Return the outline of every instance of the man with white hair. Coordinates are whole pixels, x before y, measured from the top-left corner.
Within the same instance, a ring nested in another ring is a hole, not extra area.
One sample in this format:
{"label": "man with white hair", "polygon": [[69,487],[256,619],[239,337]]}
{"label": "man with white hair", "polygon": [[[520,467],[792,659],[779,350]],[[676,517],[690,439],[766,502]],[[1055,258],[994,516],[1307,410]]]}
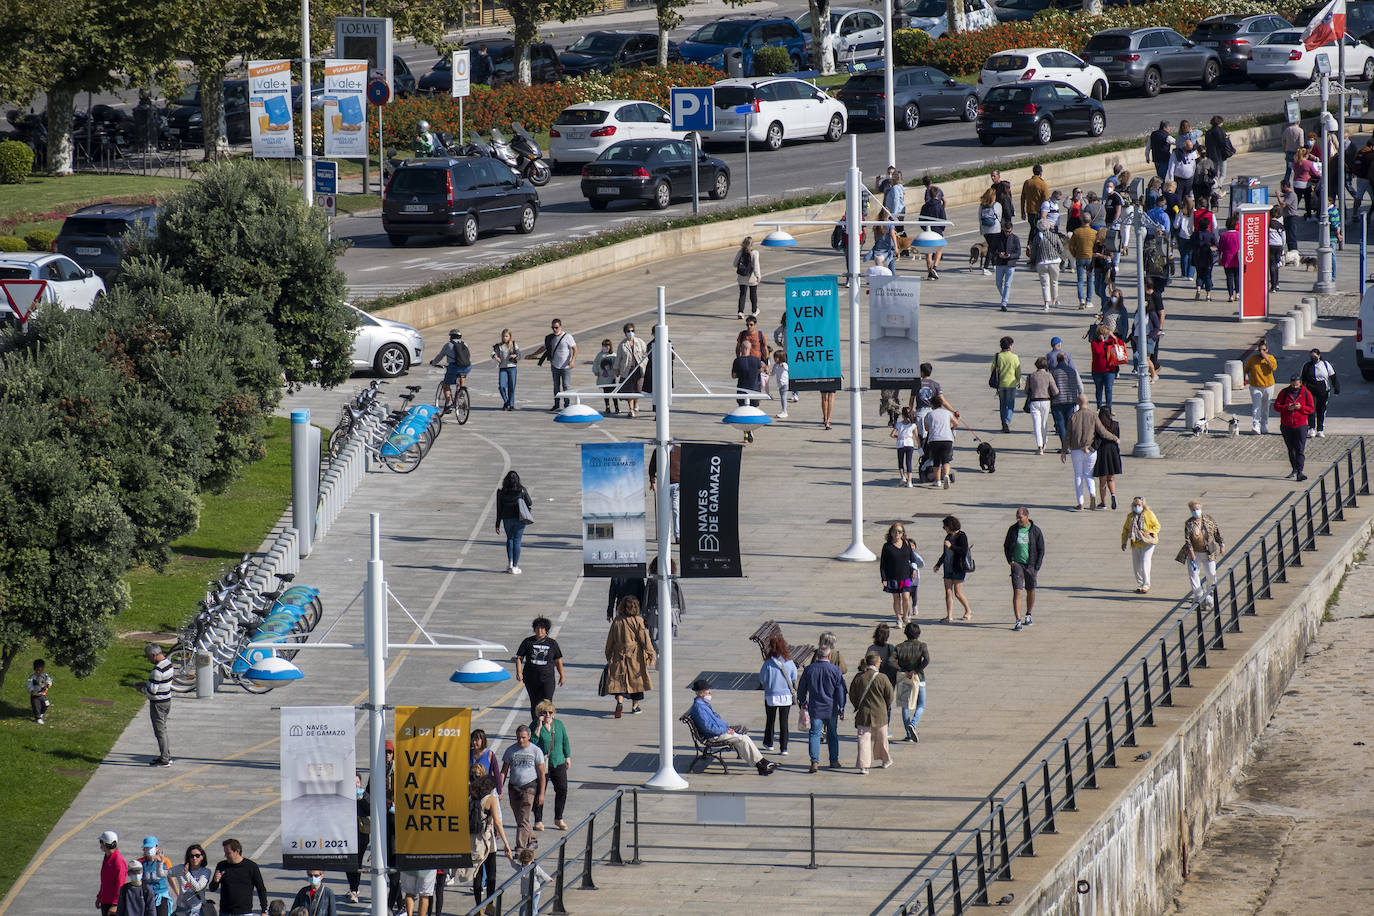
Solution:
{"label": "man with white hair", "polygon": [[1103,425],[1096,412],[1089,409],[1087,393],[1080,393],[1078,397],[1078,409],[1070,416],[1066,427],[1061,450],[1061,463],[1066,463],[1072,456],[1076,509],[1084,510],[1084,499],[1086,494],[1089,509],[1094,508],[1094,479],[1093,474],[1096,452],[1092,447],[1095,437],[1099,436],[1110,441],[1119,441],[1117,437]]}
{"label": "man with white hair", "polygon": [[869,278],[877,276],[892,276],[894,272],[889,265],[889,253],[883,250],[873,251],[873,265],[867,268],[864,275]]}
{"label": "man with white hair", "polygon": [[149,766],[170,767],[172,763],[169,737],[167,731],[167,720],[171,705],[173,670],[171,663],[165,656],[160,645],[151,642],[145,645],[145,658],[154,665],[148,681],[136,683],[135,688],[145,693],[149,700],[150,719],[159,750],[159,755],[149,762]]}
{"label": "man with white hair", "polygon": [[744,762],[755,767],[760,775],[770,775],[777,769],[777,764],[764,758],[754,741],[739,728],[730,725],[717,714],[711,705],[711,688],[708,681],[699,677],[689,686],[696,695],[689,713],[702,735],[712,744],[724,744],[735,750]]}

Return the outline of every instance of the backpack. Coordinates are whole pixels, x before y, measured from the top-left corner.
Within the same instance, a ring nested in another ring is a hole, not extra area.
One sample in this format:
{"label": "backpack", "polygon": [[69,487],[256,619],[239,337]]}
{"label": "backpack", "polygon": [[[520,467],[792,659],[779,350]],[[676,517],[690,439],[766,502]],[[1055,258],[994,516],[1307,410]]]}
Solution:
{"label": "backpack", "polygon": [[978,215],[981,232],[986,235],[998,231],[1000,224],[997,212],[994,206],[979,206]]}
{"label": "backpack", "polygon": [[750,277],[753,272],[752,254],[747,254],[743,251],[740,251],[735,258],[734,264],[737,275],[742,278]]}
{"label": "backpack", "polygon": [[456,340],[454,349],[455,364],[461,368],[470,367],[471,363],[470,351],[466,343],[460,340]]}

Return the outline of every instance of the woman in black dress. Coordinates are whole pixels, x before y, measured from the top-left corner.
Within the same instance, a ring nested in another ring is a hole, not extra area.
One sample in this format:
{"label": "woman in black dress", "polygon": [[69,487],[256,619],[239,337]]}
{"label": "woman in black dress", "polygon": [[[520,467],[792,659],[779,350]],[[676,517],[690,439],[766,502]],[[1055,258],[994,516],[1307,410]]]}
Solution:
{"label": "woman in black dress", "polygon": [[962,532],[959,520],[953,516],[947,516],[941,521],[945,534],[942,553],[934,568],[943,570],[946,610],[945,622],[952,622],[953,600],[957,599],[964,608],[964,613],[960,619],[965,622],[973,620],[971,608],[963,592],[963,583],[967,573],[971,570],[970,546],[966,534]]}
{"label": "woman in black dress", "polygon": [[902,628],[913,613],[911,591],[913,572],[916,566],[916,557],[913,549],[905,537],[904,525],[894,522],[889,528],[886,540],[882,548],[879,569],[884,591],[892,595],[894,617],[898,628]]}
{"label": "woman in black dress", "polygon": [[[1115,476],[1123,473],[1120,448],[1118,441],[1108,440],[1098,436],[1093,445],[1096,452],[1096,459],[1093,472],[1098,484],[1098,509],[1105,508],[1109,492],[1112,510],[1117,508],[1116,499]],[[1113,418],[1110,407],[1104,405],[1099,411],[1099,418],[1103,426],[1115,436],[1119,437],[1120,431],[1119,425]]]}

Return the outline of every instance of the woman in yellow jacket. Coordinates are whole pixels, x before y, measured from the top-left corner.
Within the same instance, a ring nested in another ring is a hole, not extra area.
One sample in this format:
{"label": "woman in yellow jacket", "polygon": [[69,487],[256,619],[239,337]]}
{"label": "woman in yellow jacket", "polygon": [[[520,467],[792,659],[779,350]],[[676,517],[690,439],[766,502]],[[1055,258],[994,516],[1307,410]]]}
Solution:
{"label": "woman in yellow jacket", "polygon": [[1144,498],[1137,496],[1133,500],[1122,527],[1122,551],[1130,547],[1133,569],[1137,583],[1136,594],[1147,594],[1150,589],[1152,554],[1158,542],[1161,527],[1157,518],[1149,508]]}

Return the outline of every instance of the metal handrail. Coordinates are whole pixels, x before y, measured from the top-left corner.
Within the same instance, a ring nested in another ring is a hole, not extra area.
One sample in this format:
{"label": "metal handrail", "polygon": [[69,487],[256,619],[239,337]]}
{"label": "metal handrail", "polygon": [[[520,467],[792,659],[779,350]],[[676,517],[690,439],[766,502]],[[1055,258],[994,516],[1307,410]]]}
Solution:
{"label": "metal handrail", "polygon": [[[1056,815],[1077,809],[1077,791],[1097,788],[1097,770],[1117,767],[1116,754],[1135,745],[1138,728],[1153,726],[1155,708],[1173,706],[1173,690],[1191,686],[1190,671],[1208,665],[1208,653],[1225,650],[1225,635],[1241,631],[1241,618],[1255,615],[1257,602],[1270,597],[1273,583],[1286,581],[1287,568],[1302,565],[1302,552],[1315,550],[1317,537],[1330,534],[1332,523],[1344,519],[1344,508],[1356,505],[1356,496],[1370,494],[1365,444],[1362,437],[1301,492],[1243,554],[1231,553],[1228,564],[1219,571],[1208,603],[1198,604],[1184,598],[1166,616],[1162,634],[1122,673],[1121,665],[1109,675],[1112,686],[1079,717],[1076,711],[1091,701],[1091,694],[1078,703],[1067,731],[1041,760],[1009,773],[1001,785],[1014,787],[1000,798],[988,797],[986,813],[969,827],[982,809],[981,803],[897,888],[916,882],[916,889],[899,905],[898,914],[931,916],[948,911],[960,916],[970,904],[989,904],[989,881],[1012,879],[1012,859],[1034,855],[1034,838],[1056,831]],[[936,863],[935,856],[962,833],[963,840]],[[1045,739],[1052,742],[1059,727]]]}

